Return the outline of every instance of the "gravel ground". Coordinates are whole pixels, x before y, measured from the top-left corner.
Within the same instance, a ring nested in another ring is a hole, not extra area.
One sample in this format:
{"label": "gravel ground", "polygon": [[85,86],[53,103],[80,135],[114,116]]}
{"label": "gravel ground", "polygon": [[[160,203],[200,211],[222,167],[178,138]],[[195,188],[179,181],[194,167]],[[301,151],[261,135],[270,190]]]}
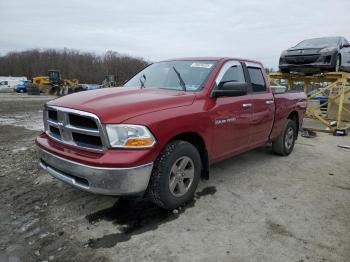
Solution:
{"label": "gravel ground", "polygon": [[261,148],[211,166],[211,180],[201,182],[194,200],[181,209],[171,212],[159,209],[144,201],[123,199],[96,195],[80,191],[52,178],[38,168],[34,140],[42,126],[41,119],[41,107],[50,97],[31,97],[26,95],[0,94],[0,256],[0,261],[247,261],[296,261],[350,261],[350,150],[338,148],[339,143],[350,145],[350,137],[336,137],[320,133],[314,138],[299,138],[294,151],[289,157],[279,157],[271,154],[269,147]]}

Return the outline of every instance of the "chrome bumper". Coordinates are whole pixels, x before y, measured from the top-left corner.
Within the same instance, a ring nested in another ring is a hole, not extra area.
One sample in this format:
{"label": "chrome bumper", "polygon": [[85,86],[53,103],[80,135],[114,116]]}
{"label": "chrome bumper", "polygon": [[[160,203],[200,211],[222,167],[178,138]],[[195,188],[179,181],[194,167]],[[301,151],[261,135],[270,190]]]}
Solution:
{"label": "chrome bumper", "polygon": [[95,193],[109,195],[129,195],[141,193],[146,190],[151,174],[153,166],[153,163],[135,167],[127,168],[108,168],[89,166],[62,158],[38,147],[38,153],[40,160],[40,166],[54,177],[71,185],[90,192]]}

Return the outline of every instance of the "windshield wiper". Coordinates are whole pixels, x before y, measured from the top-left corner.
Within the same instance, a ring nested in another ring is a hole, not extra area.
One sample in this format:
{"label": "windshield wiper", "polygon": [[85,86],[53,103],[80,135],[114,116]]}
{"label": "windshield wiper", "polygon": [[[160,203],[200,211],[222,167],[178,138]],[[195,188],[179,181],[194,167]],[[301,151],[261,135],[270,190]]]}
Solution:
{"label": "windshield wiper", "polygon": [[[146,80],[147,80],[145,75],[143,74],[139,80],[141,85],[140,86],[141,90],[143,88],[145,88],[145,84]],[[144,81],[142,79],[143,77]]]}
{"label": "windshield wiper", "polygon": [[174,70],[179,80],[179,82],[184,92],[185,90],[186,92],[186,85],[184,81],[181,76],[181,75],[173,65],[173,70]]}

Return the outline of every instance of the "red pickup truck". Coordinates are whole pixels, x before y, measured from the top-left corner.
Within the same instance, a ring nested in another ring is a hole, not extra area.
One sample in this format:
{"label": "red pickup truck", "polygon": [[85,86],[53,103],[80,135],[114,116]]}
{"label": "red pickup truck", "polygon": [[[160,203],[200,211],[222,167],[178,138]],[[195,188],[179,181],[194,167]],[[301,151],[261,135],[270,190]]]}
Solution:
{"label": "red pickup truck", "polygon": [[209,165],[219,161],[272,142],[272,150],[279,155],[286,156],[292,152],[306,109],[306,95],[301,92],[273,92],[261,62],[227,58],[187,58],[159,62],[150,65],[136,75],[121,88],[109,88],[73,94],[48,102],[44,110],[44,119],[45,131],[36,138],[41,166],[53,176],[76,187],[90,192],[111,195],[141,195],[147,197],[162,208],[171,209],[178,207],[193,197],[200,178],[209,178]]}

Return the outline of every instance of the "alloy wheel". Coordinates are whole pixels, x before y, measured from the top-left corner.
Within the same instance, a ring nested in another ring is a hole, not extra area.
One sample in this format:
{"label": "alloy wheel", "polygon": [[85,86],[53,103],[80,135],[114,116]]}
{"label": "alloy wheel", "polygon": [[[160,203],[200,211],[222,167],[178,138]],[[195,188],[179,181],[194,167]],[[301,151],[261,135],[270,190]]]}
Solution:
{"label": "alloy wheel", "polygon": [[180,197],[186,194],[191,186],[194,178],[194,164],[190,157],[184,156],[179,158],[178,158],[174,163],[171,169],[169,179],[169,188],[172,195],[176,197]]}
{"label": "alloy wheel", "polygon": [[293,128],[289,127],[286,133],[285,138],[285,146],[288,150],[292,147],[294,140],[294,132]]}

